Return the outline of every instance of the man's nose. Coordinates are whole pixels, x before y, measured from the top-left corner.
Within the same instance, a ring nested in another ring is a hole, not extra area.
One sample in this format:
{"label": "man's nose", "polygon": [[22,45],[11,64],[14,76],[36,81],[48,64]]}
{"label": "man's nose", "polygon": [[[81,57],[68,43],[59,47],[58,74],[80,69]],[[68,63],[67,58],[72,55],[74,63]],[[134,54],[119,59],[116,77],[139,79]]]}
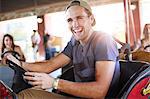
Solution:
{"label": "man's nose", "polygon": [[148,33],[150,33],[150,28],[148,28]]}
{"label": "man's nose", "polygon": [[77,27],[79,24],[78,20],[74,19],[76,20],[73,20],[73,24],[72,22],[73,27]]}

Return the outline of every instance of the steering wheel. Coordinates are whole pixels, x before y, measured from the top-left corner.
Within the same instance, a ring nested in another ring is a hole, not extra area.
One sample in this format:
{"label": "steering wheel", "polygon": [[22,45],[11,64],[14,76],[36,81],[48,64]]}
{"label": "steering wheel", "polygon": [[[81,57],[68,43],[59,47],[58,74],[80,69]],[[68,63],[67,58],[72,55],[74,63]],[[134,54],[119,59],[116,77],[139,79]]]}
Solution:
{"label": "steering wheel", "polygon": [[14,51],[6,51],[2,53],[1,57],[3,58],[5,55],[5,54],[10,53],[18,59],[20,58],[20,56],[18,52]]}
{"label": "steering wheel", "polygon": [[148,45],[144,47],[145,50],[150,47],[150,45]]}
{"label": "steering wheel", "polygon": [[[25,89],[30,88],[33,86],[29,84],[28,84],[26,80],[24,80],[23,76],[26,71],[22,68],[12,61],[10,60],[6,60],[6,63],[10,66],[8,67],[12,68],[15,72],[13,80],[13,84],[12,88],[15,93],[19,93],[21,91]],[[20,61],[20,55],[15,51],[8,51],[4,52],[1,56],[3,58],[4,57],[6,53],[10,53],[11,54],[17,59]]]}
{"label": "steering wheel", "polygon": [[[23,74],[26,72],[26,71],[15,63],[10,60],[6,60],[6,62],[9,66],[9,67],[18,72],[18,71]],[[3,53],[2,53],[1,57],[3,58],[5,55],[5,54],[9,53],[13,55],[14,57],[20,61],[20,56],[18,52],[14,51],[7,51]]]}

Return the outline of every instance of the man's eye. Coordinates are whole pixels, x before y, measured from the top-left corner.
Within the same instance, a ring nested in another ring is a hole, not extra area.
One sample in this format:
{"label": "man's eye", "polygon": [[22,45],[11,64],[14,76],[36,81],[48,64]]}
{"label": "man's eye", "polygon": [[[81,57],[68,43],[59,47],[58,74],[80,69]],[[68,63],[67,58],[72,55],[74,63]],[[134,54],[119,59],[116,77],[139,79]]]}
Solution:
{"label": "man's eye", "polygon": [[84,19],[82,18],[84,17],[81,16],[77,17],[77,19]]}
{"label": "man's eye", "polygon": [[68,19],[67,21],[68,23],[72,21],[72,19]]}

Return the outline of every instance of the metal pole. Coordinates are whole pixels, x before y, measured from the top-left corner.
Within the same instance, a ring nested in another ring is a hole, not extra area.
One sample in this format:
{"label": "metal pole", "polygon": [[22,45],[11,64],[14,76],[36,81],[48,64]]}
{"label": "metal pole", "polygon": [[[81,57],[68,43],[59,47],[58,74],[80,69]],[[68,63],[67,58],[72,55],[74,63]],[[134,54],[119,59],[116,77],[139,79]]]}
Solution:
{"label": "metal pole", "polygon": [[126,56],[126,60],[130,60],[128,61],[132,60],[131,55],[130,42],[130,27],[129,29],[130,25],[130,15],[129,10],[130,12],[129,5],[129,1],[128,0],[124,0],[124,6],[125,16],[126,30],[126,35],[125,33],[126,37],[126,42],[129,46],[128,50],[127,48]]}

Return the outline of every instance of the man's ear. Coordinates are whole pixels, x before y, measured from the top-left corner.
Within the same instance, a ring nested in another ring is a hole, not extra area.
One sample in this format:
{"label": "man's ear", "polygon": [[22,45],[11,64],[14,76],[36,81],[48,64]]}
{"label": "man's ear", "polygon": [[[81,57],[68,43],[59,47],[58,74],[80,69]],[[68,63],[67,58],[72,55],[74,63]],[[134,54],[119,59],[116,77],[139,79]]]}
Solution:
{"label": "man's ear", "polygon": [[93,27],[96,23],[94,16],[95,15],[91,15],[90,17],[91,19],[91,24]]}

